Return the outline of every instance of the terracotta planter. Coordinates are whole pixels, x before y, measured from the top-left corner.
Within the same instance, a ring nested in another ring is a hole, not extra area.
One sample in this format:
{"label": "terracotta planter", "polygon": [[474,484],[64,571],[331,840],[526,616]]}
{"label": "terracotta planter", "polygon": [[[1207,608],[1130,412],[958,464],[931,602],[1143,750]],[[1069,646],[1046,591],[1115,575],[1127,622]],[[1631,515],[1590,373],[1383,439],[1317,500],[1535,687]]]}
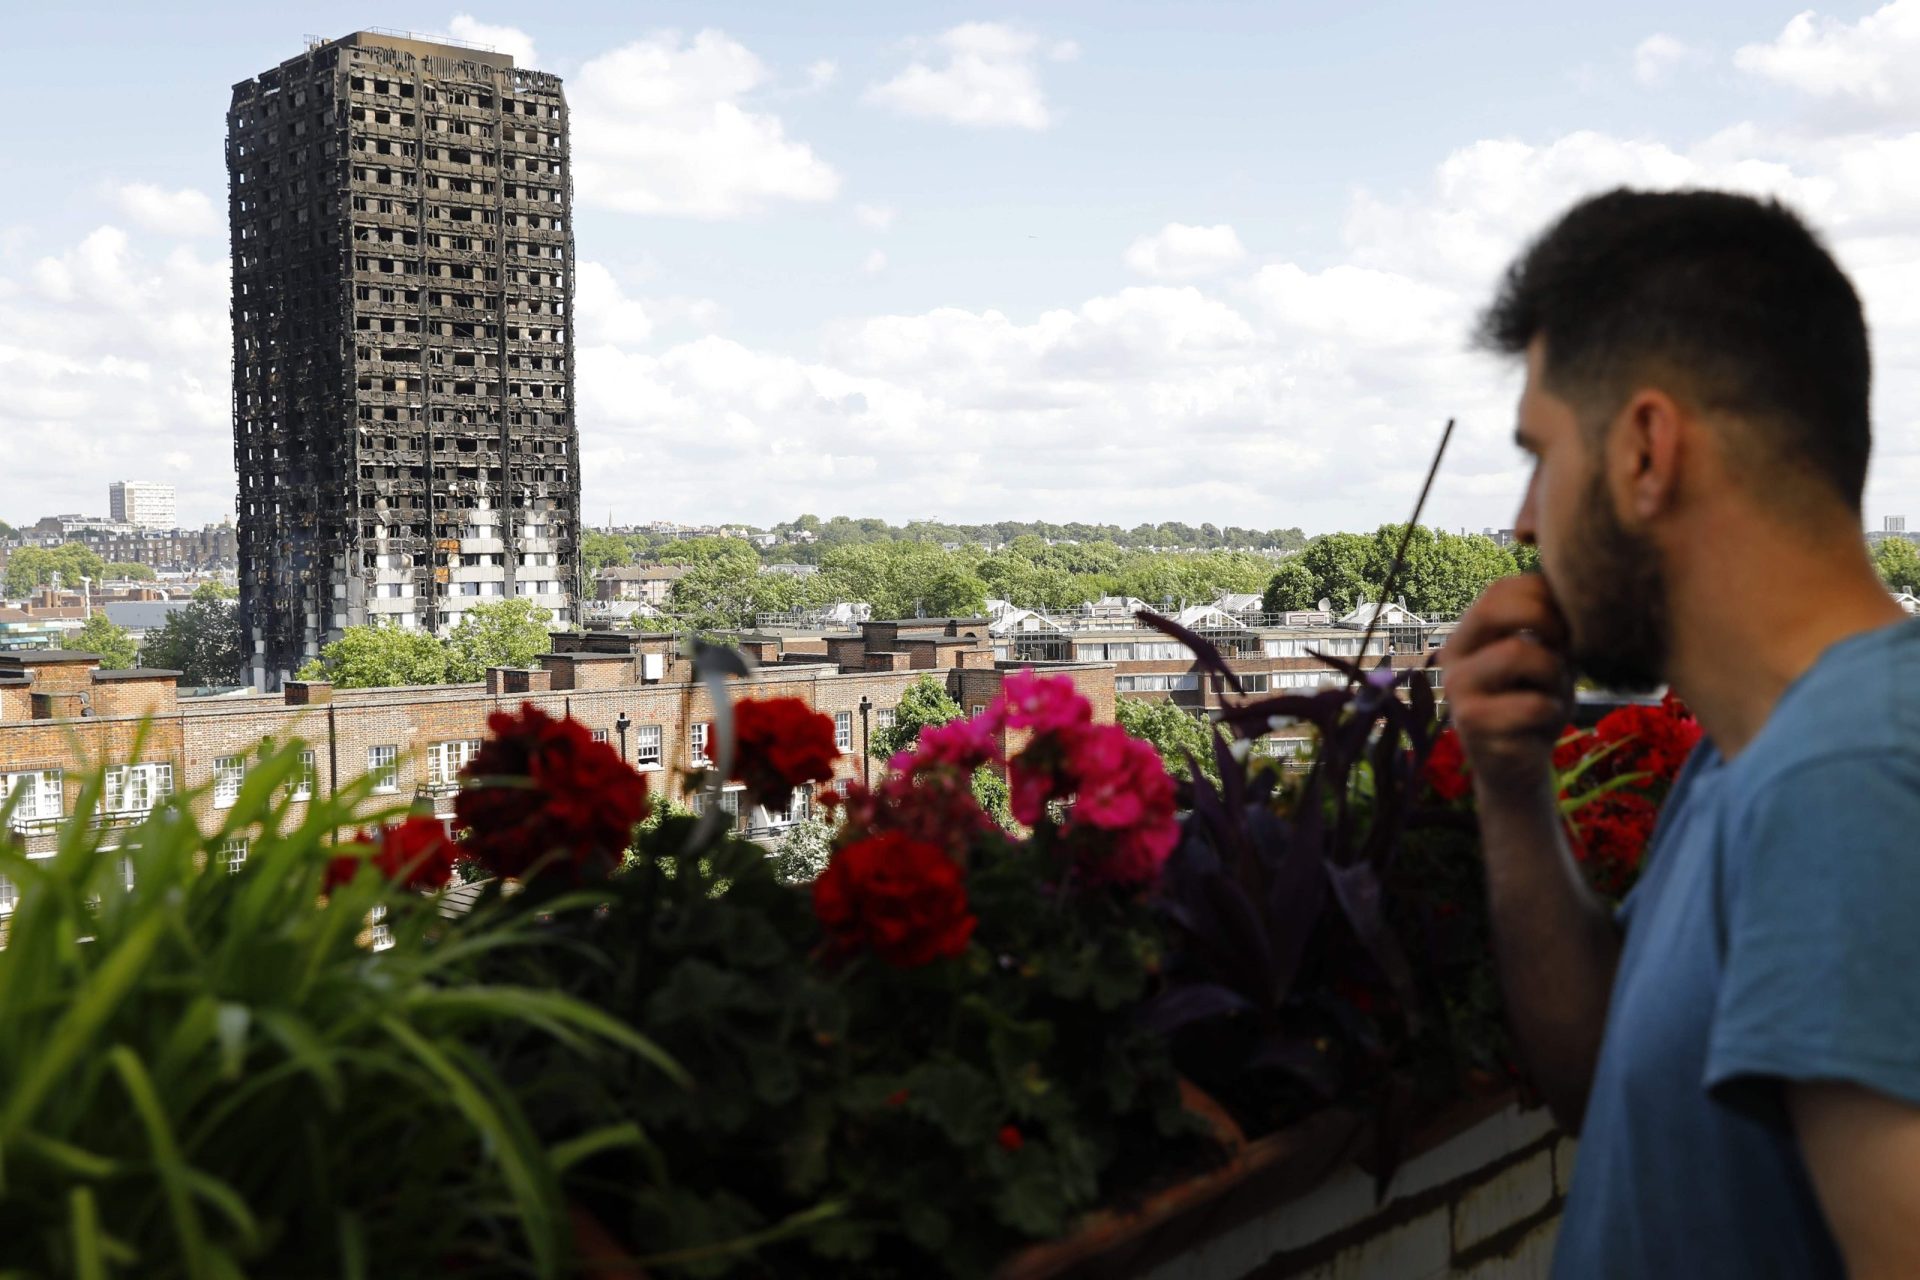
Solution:
{"label": "terracotta planter", "polygon": [[1308,1191],[1351,1158],[1366,1124],[1358,1113],[1342,1109],[1324,1110],[1285,1130],[1248,1143],[1230,1116],[1210,1096],[1182,1083],[1188,1108],[1206,1118],[1230,1154],[1217,1169],[1152,1193],[1131,1209],[1095,1211],[1070,1235],[1023,1249],[996,1270],[994,1280],[1059,1280],[1064,1277],[1108,1277],[1135,1273],[1174,1255],[1244,1219]]}
{"label": "terracotta planter", "polygon": [[645,1280],[646,1274],[632,1256],[606,1229],[592,1213],[577,1205],[569,1208],[569,1217],[575,1248],[579,1276],[586,1280]]}

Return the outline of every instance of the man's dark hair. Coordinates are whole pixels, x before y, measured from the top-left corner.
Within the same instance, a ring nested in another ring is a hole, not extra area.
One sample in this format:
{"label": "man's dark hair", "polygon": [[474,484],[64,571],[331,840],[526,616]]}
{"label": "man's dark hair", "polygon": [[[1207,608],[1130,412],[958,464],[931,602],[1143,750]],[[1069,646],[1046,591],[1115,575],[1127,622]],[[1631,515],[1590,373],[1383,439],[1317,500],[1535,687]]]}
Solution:
{"label": "man's dark hair", "polygon": [[1750,429],[1729,443],[1733,460],[1772,480],[1802,484],[1809,475],[1827,483],[1856,513],[1860,508],[1871,441],[1869,417],[1870,355],[1861,305],[1850,283],[1807,225],[1778,202],[1714,191],[1642,192],[1623,189],[1586,199],[1566,213],[1510,267],[1478,330],[1481,344],[1511,355],[1521,355],[1535,339],[1543,340],[1545,386],[1574,405],[1589,428],[1604,426],[1634,390],[1651,382],[1704,411],[1728,414]]}

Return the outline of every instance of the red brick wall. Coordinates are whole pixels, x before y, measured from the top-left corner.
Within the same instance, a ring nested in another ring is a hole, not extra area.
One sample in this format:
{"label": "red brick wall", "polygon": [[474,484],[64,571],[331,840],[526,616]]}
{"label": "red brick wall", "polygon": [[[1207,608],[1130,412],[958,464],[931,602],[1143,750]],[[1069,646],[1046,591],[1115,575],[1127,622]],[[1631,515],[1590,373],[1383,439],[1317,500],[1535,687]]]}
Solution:
{"label": "red brick wall", "polygon": [[165,715],[173,713],[177,706],[177,684],[170,675],[150,678],[96,680],[91,691],[94,716],[122,716]]}

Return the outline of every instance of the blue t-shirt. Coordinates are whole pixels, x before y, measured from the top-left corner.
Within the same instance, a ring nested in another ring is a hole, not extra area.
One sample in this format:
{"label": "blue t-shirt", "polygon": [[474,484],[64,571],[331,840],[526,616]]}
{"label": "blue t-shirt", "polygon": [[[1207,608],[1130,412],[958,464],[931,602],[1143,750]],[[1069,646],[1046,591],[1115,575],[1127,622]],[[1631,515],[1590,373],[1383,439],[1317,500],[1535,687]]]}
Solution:
{"label": "blue t-shirt", "polygon": [[1831,647],[1781,698],[1764,727],[1732,763],[1703,741],[1678,780],[1654,840],[1644,878],[1620,909],[1625,938],[1555,1259],[1557,1280],[1619,1280],[1630,1277],[1843,1277],[1844,1270],[1785,1111],[1782,1081],[1847,1081],[1920,1105],[1920,621],[1858,634]]}

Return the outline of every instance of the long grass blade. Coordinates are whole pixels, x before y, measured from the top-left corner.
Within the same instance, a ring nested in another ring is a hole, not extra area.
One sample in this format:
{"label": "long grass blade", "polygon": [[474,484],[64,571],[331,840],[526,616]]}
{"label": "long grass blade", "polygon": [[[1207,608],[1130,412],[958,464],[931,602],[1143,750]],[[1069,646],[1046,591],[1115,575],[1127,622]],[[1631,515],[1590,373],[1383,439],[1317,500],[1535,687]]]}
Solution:
{"label": "long grass blade", "polygon": [[82,994],[55,1026],[46,1046],[11,1093],[0,1119],[7,1137],[17,1133],[38,1108],[48,1092],[66,1076],[139,977],[166,924],[165,915],[154,914],[141,921],[91,977]]}
{"label": "long grass blade", "polygon": [[97,1205],[91,1188],[83,1185],[72,1188],[69,1194],[69,1222],[75,1280],[107,1280],[107,1268],[101,1245],[101,1232]]}
{"label": "long grass blade", "polygon": [[493,1159],[497,1160],[528,1234],[539,1276],[552,1278],[558,1274],[560,1257],[559,1232],[563,1216],[557,1187],[550,1176],[545,1156],[523,1124],[514,1124],[486,1095],[477,1082],[440,1048],[395,1016],[386,1015],[379,1022],[388,1035],[446,1087],[451,1101],[487,1142]]}
{"label": "long grass blade", "polygon": [[154,1168],[161,1181],[180,1246],[186,1275],[196,1280],[215,1280],[215,1273],[209,1264],[203,1228],[193,1199],[187,1167],[182,1159],[164,1108],[143,1065],[136,1054],[125,1045],[115,1045],[108,1054],[145,1129]]}

